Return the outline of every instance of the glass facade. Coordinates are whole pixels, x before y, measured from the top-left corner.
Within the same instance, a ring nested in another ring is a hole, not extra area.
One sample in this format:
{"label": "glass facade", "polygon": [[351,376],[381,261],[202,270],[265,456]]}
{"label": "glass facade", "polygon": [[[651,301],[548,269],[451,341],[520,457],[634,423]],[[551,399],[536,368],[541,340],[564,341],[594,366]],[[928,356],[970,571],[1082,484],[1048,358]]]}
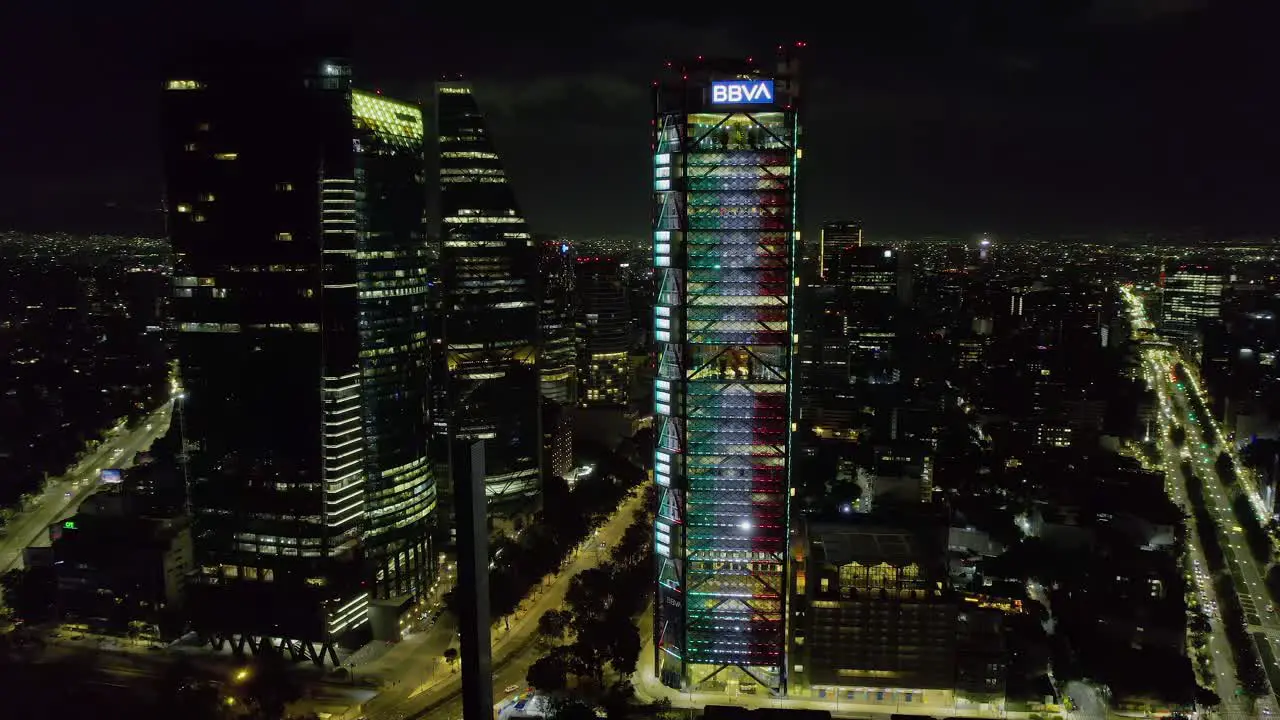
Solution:
{"label": "glass facade", "polygon": [[437,84],[437,100],[442,228],[441,234],[442,308],[451,432],[457,439],[485,441],[486,494],[496,513],[526,511],[540,490],[541,429],[537,355],[540,313],[536,299],[537,252],[469,83],[449,82]]}
{"label": "glass facade", "polygon": [[1227,282],[1225,273],[1206,264],[1183,264],[1173,268],[1164,279],[1161,300],[1162,304],[1160,326],[1161,334],[1175,343],[1194,349],[1198,333],[1205,322],[1219,317]]}
{"label": "glass facade", "polygon": [[[178,410],[199,574],[190,598],[196,628],[210,638],[242,643],[248,636],[285,638],[303,642],[315,660],[334,660],[332,641],[367,622],[370,598],[412,592],[422,584],[421,565],[397,564],[402,553],[419,558],[431,507],[431,477],[415,469],[425,458],[424,373],[402,364],[425,333],[421,303],[412,300],[422,244],[422,203],[404,179],[421,175],[421,114],[412,106],[387,103],[351,90],[349,67],[341,59],[236,57],[195,66],[165,86],[163,136],[170,239],[175,253],[174,314],[177,352],[184,390]],[[262,117],[290,117],[289,132],[269,132]],[[370,564],[396,557],[396,576],[389,579]]]}
{"label": "glass facade", "polygon": [[788,546],[789,457],[791,440],[792,310],[796,281],[792,266],[797,242],[796,187],[800,132],[787,63],[770,85],[770,102],[734,105],[718,103],[711,87],[718,81],[762,81],[757,70],[738,64],[685,67],[657,86],[654,149],[654,263],[659,285],[654,321],[660,356],[655,390],[656,452],[654,476],[659,495],[654,544],[658,563],[655,629],[656,664],[661,680],[674,687],[711,689],[721,683],[759,684],[776,693],[786,692],[785,653]]}
{"label": "glass facade", "polygon": [[629,359],[632,334],[627,294],[623,283],[621,264],[616,258],[594,257],[579,257],[576,266],[578,299],[577,314],[578,372],[581,384],[578,403],[581,407],[626,409],[629,405],[632,374]]}
{"label": "glass facade", "polygon": [[575,276],[572,247],[567,243],[555,240],[542,240],[539,262],[541,295],[540,299],[541,347],[539,358],[542,396],[564,406],[572,406],[578,396],[578,374],[576,360],[574,313]]}
{"label": "glass facade", "polygon": [[357,264],[361,380],[363,403],[365,490],[366,509],[364,551],[370,588],[375,599],[418,597],[428,585],[432,571],[431,524],[436,503],[436,486],[428,450],[428,270],[427,247],[423,222],[426,191],[423,120],[419,106],[353,90],[352,106],[357,155],[354,211],[358,229]]}

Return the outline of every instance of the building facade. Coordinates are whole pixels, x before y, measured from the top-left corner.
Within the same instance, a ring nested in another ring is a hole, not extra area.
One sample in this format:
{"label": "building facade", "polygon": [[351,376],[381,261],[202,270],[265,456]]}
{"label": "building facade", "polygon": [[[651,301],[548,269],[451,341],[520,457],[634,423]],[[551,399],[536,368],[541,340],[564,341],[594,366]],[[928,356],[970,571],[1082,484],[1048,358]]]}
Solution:
{"label": "building facade", "polygon": [[540,253],[539,258],[539,315],[541,327],[541,347],[539,353],[539,368],[542,396],[567,407],[574,406],[578,393],[578,373],[575,337],[575,268],[573,248],[568,242],[545,238],[539,240]]}
{"label": "building facade", "polygon": [[1191,350],[1198,356],[1198,348],[1194,347],[1201,327],[1206,321],[1219,319],[1227,282],[1226,274],[1206,264],[1183,264],[1174,268],[1164,278],[1161,297],[1160,332],[1169,340]]}
{"label": "building facade", "polygon": [[632,376],[629,359],[632,336],[628,301],[620,261],[614,258],[599,256],[577,257],[576,268],[577,300],[576,307],[576,323],[578,376],[580,380],[579,406],[586,408],[611,408],[626,409],[629,405]]}
{"label": "building facade", "polygon": [[534,508],[540,489],[540,382],[537,353],[540,323],[537,296],[538,252],[502,166],[497,150],[469,82],[438,82],[436,89],[440,193],[442,314],[450,433],[455,440],[485,441],[486,491],[493,514],[519,514]]}
{"label": "building facade", "polygon": [[[422,115],[416,106],[352,90],[349,64],[316,56],[256,56],[192,63],[166,83],[163,124],[169,235],[175,254],[173,313],[183,390],[177,412],[184,448],[198,577],[190,595],[196,628],[216,644],[229,641],[239,650],[264,638],[292,642],[315,661],[336,661],[334,642],[368,622],[371,601],[415,594],[427,585],[430,569],[429,533],[435,485],[427,460],[426,376],[420,353],[426,332],[421,290],[422,202],[413,187],[422,188]],[[289,133],[266,132],[262,117],[291,117]]]}
{"label": "building facade", "polygon": [[789,456],[791,443],[792,311],[796,281],[793,265],[798,237],[796,185],[801,139],[794,62],[784,57],[772,77],[748,62],[698,62],[675,67],[655,86],[654,153],[654,263],[658,285],[654,322],[659,366],[655,383],[655,483],[660,498],[655,527],[656,582],[655,667],[661,681],[673,687],[696,688],[730,682],[758,684],[775,693],[785,693]]}

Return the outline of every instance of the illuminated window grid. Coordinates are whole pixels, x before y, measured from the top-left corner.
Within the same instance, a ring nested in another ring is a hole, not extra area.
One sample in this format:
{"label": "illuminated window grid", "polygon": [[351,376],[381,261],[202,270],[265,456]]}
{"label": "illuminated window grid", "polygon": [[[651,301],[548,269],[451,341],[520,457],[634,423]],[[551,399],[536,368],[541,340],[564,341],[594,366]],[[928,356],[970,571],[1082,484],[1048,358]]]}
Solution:
{"label": "illuminated window grid", "polygon": [[[659,591],[684,595],[684,617],[660,617],[662,652],[678,661],[688,683],[727,665],[755,668],[762,676],[781,670],[785,628],[783,596],[786,549],[788,386],[790,371],[794,152],[777,138],[793,138],[783,113],[768,113],[751,118],[745,115],[692,115],[683,133],[675,117],[659,129],[654,168],[658,207],[653,260],[661,281],[654,328],[661,346],[655,394],[659,428],[655,478],[661,492],[655,543],[660,560]],[[732,139],[738,127],[767,128],[748,144]],[[709,132],[728,127],[727,137],[708,143]],[[690,138],[690,152],[680,153],[679,137]]]}

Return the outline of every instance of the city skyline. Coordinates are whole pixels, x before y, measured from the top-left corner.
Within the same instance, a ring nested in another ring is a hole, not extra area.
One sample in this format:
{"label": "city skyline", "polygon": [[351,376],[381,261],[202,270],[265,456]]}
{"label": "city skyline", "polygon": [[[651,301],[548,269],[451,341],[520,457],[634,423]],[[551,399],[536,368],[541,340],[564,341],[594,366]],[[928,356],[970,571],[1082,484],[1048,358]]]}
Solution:
{"label": "city skyline", "polygon": [[[737,56],[784,41],[807,40],[814,56],[810,96],[825,109],[809,122],[811,176],[822,178],[801,191],[811,209],[809,233],[824,219],[860,216],[873,234],[1164,231],[1200,228],[1210,234],[1269,230],[1279,219],[1267,198],[1274,195],[1277,147],[1263,121],[1275,107],[1256,59],[1262,24],[1192,0],[1148,2],[1077,2],[1075,11],[982,15],[962,4],[905,3],[901,10],[856,11],[847,27],[824,31],[799,17],[750,33],[734,18],[698,25],[597,14],[572,27],[531,34],[519,16],[497,19],[485,27],[503,51],[434,30],[465,24],[467,17],[389,10],[351,19],[360,39],[353,51],[368,72],[355,79],[401,97],[429,99],[431,84],[444,72],[462,72],[476,84],[534,231],[570,236],[619,235],[644,237],[649,215],[634,171],[646,161],[647,139],[634,122],[647,116],[647,88],[662,60],[692,53]],[[147,34],[160,25],[189,26],[194,36],[229,33],[217,16],[198,24],[181,9],[156,13],[144,0],[135,0],[111,17],[96,18],[107,31],[90,35],[40,10],[20,9],[4,46],[32,60],[0,101],[36,98],[0,138],[7,162],[0,181],[9,202],[0,206],[0,224],[39,230],[74,225],[153,233],[161,227],[159,161],[151,138],[159,60],[170,49]],[[289,26],[292,14],[274,6],[248,13],[232,2],[221,18],[246,17],[264,33]],[[94,64],[98,81],[64,95],[61,80],[77,61]],[[104,108],[87,127],[67,104],[75,103]],[[426,28],[427,43],[406,43],[409,28]],[[46,66],[37,61],[54,45],[64,54]],[[557,167],[558,184],[538,182],[548,167]],[[320,6],[316,18],[341,18]],[[561,168],[562,152],[576,161]]]}
{"label": "city skyline", "polygon": [[[1201,0],[1069,0],[1048,4],[905,0],[835,18],[739,11],[692,21],[595,8],[546,28],[544,12],[378,7],[317,0],[304,13],[279,0],[230,0],[203,14],[146,0],[122,0],[110,18],[80,15],[53,30],[26,9],[17,86],[16,143],[0,133],[0,225],[55,221],[91,232],[0,232],[0,680],[19,715],[252,718],[571,718],[740,720],[756,709],[781,717],[1224,718],[1271,716],[1280,700],[1280,266],[1277,163],[1263,63],[1265,20]],[[165,240],[111,236],[115,224],[159,222]],[[56,46],[62,66],[96,69],[58,76],[32,58]]]}

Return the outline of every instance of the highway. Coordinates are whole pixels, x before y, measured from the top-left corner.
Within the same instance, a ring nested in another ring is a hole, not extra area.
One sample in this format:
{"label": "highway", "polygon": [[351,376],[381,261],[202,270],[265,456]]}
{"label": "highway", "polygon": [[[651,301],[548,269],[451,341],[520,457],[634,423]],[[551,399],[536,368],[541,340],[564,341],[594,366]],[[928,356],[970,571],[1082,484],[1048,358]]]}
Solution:
{"label": "highway", "polygon": [[0,539],[0,573],[22,566],[23,551],[29,546],[47,544],[46,527],[75,512],[81,503],[98,489],[98,472],[104,468],[122,468],[131,463],[136,453],[149,447],[152,442],[167,431],[171,414],[171,403],[167,403],[134,428],[112,433],[99,447],[70,469],[61,477],[50,483],[29,509],[15,516]]}
{"label": "highway", "polygon": [[[1231,507],[1231,498],[1214,464],[1220,452],[1230,449],[1221,443],[1222,433],[1215,427],[1217,443],[1208,443],[1203,435],[1202,424],[1214,422],[1212,417],[1192,416],[1189,393],[1200,393],[1200,385],[1193,379],[1180,385],[1171,378],[1174,366],[1180,363],[1194,373],[1176,350],[1152,346],[1143,349],[1143,368],[1147,382],[1158,398],[1158,445],[1167,480],[1167,486],[1174,501],[1191,512],[1191,508],[1181,467],[1183,461],[1189,462],[1203,482],[1206,507],[1218,526],[1228,570],[1243,608],[1249,631],[1256,642],[1270,642],[1280,656],[1280,617],[1271,611],[1272,604],[1263,580],[1266,568],[1254,562],[1243,531]],[[1241,717],[1270,714],[1276,706],[1274,698],[1261,698],[1255,703],[1238,695],[1240,688],[1207,563],[1197,532],[1188,531],[1195,584],[1202,602],[1211,612],[1211,630],[1209,640],[1216,691],[1223,700],[1222,714],[1227,717],[1237,712]],[[1141,298],[1127,288],[1121,290],[1137,329],[1150,329]],[[1186,437],[1181,449],[1171,439],[1172,429],[1180,426],[1186,431]],[[1269,671],[1280,672],[1280,667],[1272,661]],[[1236,464],[1243,484],[1245,472]],[[1246,486],[1246,493],[1253,495],[1252,489]]]}
{"label": "highway", "polygon": [[[1210,615],[1211,629],[1208,646],[1214,678],[1214,689],[1223,700],[1225,711],[1247,712],[1248,707],[1241,707],[1236,694],[1240,685],[1236,676],[1232,654],[1218,609],[1218,601],[1199,536],[1195,530],[1189,527],[1187,535],[1193,574],[1193,582],[1202,605]],[[1169,437],[1174,415],[1166,374],[1155,356],[1144,358],[1148,379],[1159,398],[1161,409],[1157,444],[1160,449],[1170,497],[1184,509],[1191,507],[1181,466],[1182,454]],[[1206,499],[1215,507],[1220,501],[1221,491],[1211,479],[1204,483]],[[1211,507],[1210,511],[1217,520],[1220,529],[1229,531],[1234,521],[1225,524],[1220,512]]]}
{"label": "highway", "polygon": [[[452,644],[456,647],[456,623],[445,614],[431,631],[403,641],[378,658],[355,668],[357,677],[376,677],[382,681],[384,690],[366,705],[365,711],[369,720],[402,720],[428,717],[432,720],[448,720],[461,717],[460,676],[440,661],[445,649]],[[596,535],[585,542],[559,573],[546,581],[525,601],[510,622],[510,630],[500,625],[493,635],[494,703],[502,699],[506,688],[514,685],[524,690],[527,669],[541,654],[537,648],[537,621],[548,610],[561,608],[572,577],[607,560],[643,502],[644,493],[638,489],[624,501]]]}

